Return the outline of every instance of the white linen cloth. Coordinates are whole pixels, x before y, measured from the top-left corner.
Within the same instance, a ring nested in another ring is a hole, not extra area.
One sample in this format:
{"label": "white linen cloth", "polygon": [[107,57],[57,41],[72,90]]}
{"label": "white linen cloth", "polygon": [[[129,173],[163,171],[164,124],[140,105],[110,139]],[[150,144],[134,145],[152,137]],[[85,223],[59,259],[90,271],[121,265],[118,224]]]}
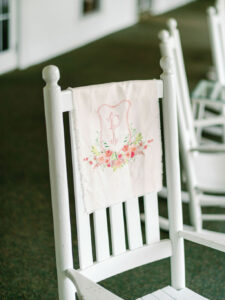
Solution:
{"label": "white linen cloth", "polygon": [[83,195],[85,209],[88,214],[102,208],[105,208],[117,203],[122,202],[147,193],[159,191],[162,187],[161,136],[160,126],[159,107],[157,92],[157,80],[144,80],[142,81],[132,81],[102,84],[84,87],[80,87],[72,89],[73,97],[73,109],[72,119],[74,130]]}

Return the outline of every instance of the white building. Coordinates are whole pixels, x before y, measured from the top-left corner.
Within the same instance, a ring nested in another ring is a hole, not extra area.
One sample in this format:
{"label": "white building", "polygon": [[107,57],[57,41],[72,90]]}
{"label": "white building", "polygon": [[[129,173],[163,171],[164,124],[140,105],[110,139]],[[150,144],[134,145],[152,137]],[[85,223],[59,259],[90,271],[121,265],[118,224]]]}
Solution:
{"label": "white building", "polygon": [[[134,24],[138,21],[138,0],[6,0],[0,0],[0,74],[16,68],[25,68],[66,52],[76,48],[110,33]],[[161,3],[171,3],[181,1],[182,4],[192,0],[139,0],[151,3],[155,11],[163,12]],[[156,5],[160,5],[158,10]]]}

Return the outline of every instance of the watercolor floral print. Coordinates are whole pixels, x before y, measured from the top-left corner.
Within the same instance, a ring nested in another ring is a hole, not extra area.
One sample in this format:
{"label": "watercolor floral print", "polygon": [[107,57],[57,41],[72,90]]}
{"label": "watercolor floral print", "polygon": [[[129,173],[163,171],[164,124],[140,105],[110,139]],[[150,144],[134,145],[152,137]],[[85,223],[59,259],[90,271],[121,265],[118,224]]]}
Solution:
{"label": "watercolor floral print", "polygon": [[[95,145],[92,145],[90,151],[90,155],[82,160],[94,168],[111,168],[115,171],[121,168],[138,157],[136,156],[145,155],[145,152],[153,141],[153,139],[144,140],[142,133],[136,130],[129,121],[129,115],[132,104],[130,100],[123,100],[115,105],[103,104],[98,107],[97,111],[100,127],[100,132],[97,132],[97,137]],[[122,132],[122,139],[119,137]]]}
{"label": "watercolor floral print", "polygon": [[145,151],[150,147],[150,145],[153,141],[153,139],[144,140],[142,134],[135,129],[131,128],[131,138],[128,142],[128,136],[125,136],[124,141],[122,148],[118,151],[112,151],[109,146],[107,142],[103,142],[104,148],[101,147],[99,141],[99,136],[96,140],[96,145],[91,145],[91,153],[89,157],[85,157],[83,160],[87,163],[94,168],[112,168],[113,172],[121,168],[141,155],[145,155]]}

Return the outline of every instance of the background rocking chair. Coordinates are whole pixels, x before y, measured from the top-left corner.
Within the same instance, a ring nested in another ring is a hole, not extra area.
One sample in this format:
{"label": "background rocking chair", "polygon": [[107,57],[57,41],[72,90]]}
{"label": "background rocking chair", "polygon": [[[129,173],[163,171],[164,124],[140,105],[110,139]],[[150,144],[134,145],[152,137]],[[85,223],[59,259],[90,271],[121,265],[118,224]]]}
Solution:
{"label": "background rocking chair", "polygon": [[[213,77],[213,80],[201,80],[197,85],[192,94],[192,98],[193,106],[197,118],[202,118],[211,117],[216,114],[221,114],[225,117],[225,0],[218,0],[215,7],[209,7],[207,11],[208,24],[210,41],[212,56],[214,65],[211,77]],[[222,137],[223,142],[225,142],[225,124],[223,127],[219,126],[206,128],[203,130],[207,133],[215,136]],[[202,134],[202,129],[198,129],[200,138]]]}
{"label": "background rocking chair", "polygon": [[[60,87],[57,83],[60,77],[58,68],[54,66],[48,66],[43,71],[43,77],[46,82],[44,90],[44,96],[49,156],[51,186],[57,268],[59,295],[60,300],[74,300],[76,293],[79,299],[92,300],[117,300],[121,298],[99,286],[96,282],[133,268],[168,257],[171,259],[171,269],[172,287],[168,287],[139,299],[205,299],[185,287],[184,243],[183,238],[220,250],[225,251],[225,243],[218,240],[209,240],[204,234],[182,230],[182,212],[180,192],[179,159],[176,107],[176,92],[171,67],[171,62],[168,58],[164,58],[161,63],[163,70],[162,80],[158,80],[158,98],[163,98],[163,116],[165,143],[167,180],[168,186],[168,198],[170,226],[170,239],[160,240],[159,229],[158,202],[156,193],[149,194],[144,196],[146,244],[143,243],[140,222],[139,199],[128,200],[125,204],[126,225],[129,245],[127,250],[125,240],[125,222],[123,212],[123,204],[119,204],[109,207],[109,214],[112,245],[112,255],[110,254],[108,228],[106,209],[102,209],[93,213],[95,242],[93,246],[91,240],[90,215],[84,211],[79,170],[77,166],[77,157],[73,129],[73,124],[70,118],[70,125],[74,178],[76,215],[79,256],[79,269],[74,271],[73,260],[71,230],[68,191],[64,136],[63,113],[68,111],[70,116],[73,110],[72,94],[70,90],[61,91]],[[92,247],[96,249],[96,261],[93,261]]]}
{"label": "background rocking chair", "polygon": [[[225,117],[219,116],[208,119],[194,120],[188,88],[187,79],[184,64],[179,32],[177,28],[177,24],[174,19],[170,19],[168,23],[171,32],[164,30],[158,35],[161,41],[160,47],[162,56],[168,55],[172,57],[175,65],[175,77],[177,85],[177,95],[178,113],[181,157],[182,161],[182,169],[186,183],[188,193],[182,193],[189,202],[190,214],[191,222],[196,230],[201,230],[203,221],[210,221],[214,220],[221,221],[225,221],[225,214],[202,214],[202,206],[225,207],[225,148],[224,144],[212,144],[210,143],[200,144],[197,138],[196,128],[208,127],[213,125],[225,123]],[[161,223],[162,228],[168,228],[168,222],[162,218]],[[165,189],[162,195],[166,195]]]}

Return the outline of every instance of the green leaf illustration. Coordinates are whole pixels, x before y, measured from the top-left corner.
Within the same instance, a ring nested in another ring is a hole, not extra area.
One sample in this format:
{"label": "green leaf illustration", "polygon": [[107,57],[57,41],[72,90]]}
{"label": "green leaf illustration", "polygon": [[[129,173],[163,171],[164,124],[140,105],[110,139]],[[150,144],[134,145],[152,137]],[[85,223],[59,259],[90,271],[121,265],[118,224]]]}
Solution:
{"label": "green leaf illustration", "polygon": [[135,140],[135,144],[139,143],[143,138],[141,133],[138,133]]}
{"label": "green leaf illustration", "polygon": [[93,154],[97,156],[101,154],[100,153],[95,146],[92,146],[91,150]]}
{"label": "green leaf illustration", "polygon": [[114,151],[111,157],[112,160],[117,160],[117,155]]}

